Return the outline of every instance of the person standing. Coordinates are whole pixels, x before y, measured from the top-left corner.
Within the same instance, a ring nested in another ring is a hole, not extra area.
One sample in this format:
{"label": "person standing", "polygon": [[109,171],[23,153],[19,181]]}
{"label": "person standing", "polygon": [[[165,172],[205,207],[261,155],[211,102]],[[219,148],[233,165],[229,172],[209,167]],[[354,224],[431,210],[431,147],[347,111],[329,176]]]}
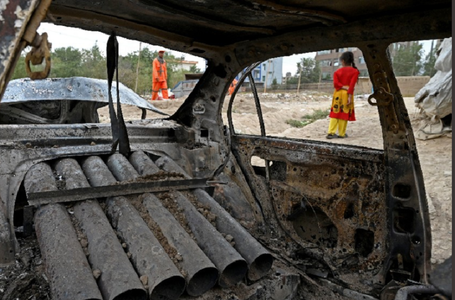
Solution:
{"label": "person standing", "polygon": [[229,90],[229,95],[233,95],[232,94],[234,91],[238,81],[234,78],[230,85]]}
{"label": "person standing", "polygon": [[162,92],[162,99],[168,99],[167,73],[167,69],[166,62],[163,57],[165,52],[163,49],[158,52],[158,57],[154,59],[153,63],[152,86],[152,96],[151,100],[157,100],[160,88]]}
{"label": "person standing", "polygon": [[[328,131],[326,138],[330,139],[335,138],[343,138],[347,137],[346,133],[347,121],[355,121],[354,100],[353,93],[354,95],[354,88],[359,76],[359,71],[356,67],[354,61],[354,56],[351,51],[347,51],[340,56],[341,68],[334,72],[333,81],[335,90],[333,96],[331,109],[329,114],[330,120]],[[338,129],[338,136],[335,134]]]}

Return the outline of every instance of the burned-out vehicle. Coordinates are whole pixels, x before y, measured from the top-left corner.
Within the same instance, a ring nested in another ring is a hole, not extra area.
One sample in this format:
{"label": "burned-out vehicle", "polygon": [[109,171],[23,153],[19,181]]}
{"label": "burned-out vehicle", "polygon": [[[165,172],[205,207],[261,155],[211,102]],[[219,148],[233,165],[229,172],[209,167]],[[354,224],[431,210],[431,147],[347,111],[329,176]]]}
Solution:
{"label": "burned-out vehicle", "polygon": [[[52,299],[174,299],[189,297],[200,299],[320,299],[342,298],[363,299],[447,299],[451,293],[448,271],[451,265],[430,276],[431,232],[423,179],[410,121],[392,69],[387,48],[392,42],[451,37],[451,2],[446,0],[426,1],[240,1],[224,0],[164,1],[144,0],[136,1],[12,0],[2,6],[0,85],[2,96],[20,52],[26,44],[34,46],[31,62],[49,61],[46,35],[36,35],[36,29],[42,21],[112,34],[107,46],[107,71],[111,81],[115,72],[117,47],[115,35],[122,36],[200,56],[208,60],[208,68],[192,92],[174,115],[161,120],[140,120],[126,124],[111,104],[111,124],[0,124],[0,264],[13,264],[20,245],[15,235],[15,227],[22,226],[23,233],[36,234]],[[255,98],[261,129],[261,136],[235,134],[231,117],[223,124],[221,112],[225,95],[233,78],[246,67],[273,57],[355,45],[362,50],[374,89],[368,102],[378,108],[384,143],[384,150],[312,141],[270,137],[266,134],[261,117],[260,98]],[[253,157],[264,161],[264,166],[251,165]],[[31,74],[33,80],[46,74]]]}

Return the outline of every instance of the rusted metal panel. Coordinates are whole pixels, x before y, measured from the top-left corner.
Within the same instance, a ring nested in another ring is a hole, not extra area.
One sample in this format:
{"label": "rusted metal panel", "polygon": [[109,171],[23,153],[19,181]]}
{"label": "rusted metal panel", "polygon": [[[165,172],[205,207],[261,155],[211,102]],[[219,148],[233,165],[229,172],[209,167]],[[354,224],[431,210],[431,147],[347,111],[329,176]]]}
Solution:
{"label": "rusted metal panel", "polygon": [[13,72],[13,67],[20,55],[20,53],[25,45],[22,40],[27,24],[31,17],[34,10],[39,2],[36,0],[10,0],[6,1],[2,1],[0,5],[0,62],[0,102],[8,81]]}
{"label": "rusted metal panel", "polygon": [[273,256],[255,239],[251,235],[248,231],[244,228],[210,196],[205,191],[198,189],[193,192],[199,202],[210,207],[211,212],[216,215],[216,225],[218,230],[223,233],[232,235],[235,241],[235,245],[234,247],[243,257],[249,265],[248,278],[253,281],[261,278],[269,272],[273,262]]}
{"label": "rusted metal panel", "polygon": [[[35,215],[35,224],[36,232],[43,258],[45,262],[46,273],[50,281],[52,295],[53,299],[72,299],[76,300],[95,299],[102,299],[101,295],[94,278],[89,264],[78,240],[77,235],[66,209],[62,205],[56,204],[51,204],[39,208]],[[56,190],[57,187],[51,167],[43,162],[32,167],[28,172],[25,179],[25,187],[27,191]]]}
{"label": "rusted metal panel", "polygon": [[365,56],[374,90],[383,92],[373,94],[379,114],[384,140],[385,189],[386,195],[388,235],[389,252],[385,265],[384,276],[400,281],[410,279],[427,283],[427,278],[431,268],[430,262],[431,252],[431,230],[428,207],[422,172],[419,161],[416,144],[409,116],[397,83],[392,67],[387,43],[373,43],[361,48]]}
{"label": "rusted metal panel", "polygon": [[[275,236],[285,235],[305,249],[305,254],[321,258],[329,271],[337,274],[338,278],[349,284],[357,283],[351,288],[369,294],[374,285],[385,281],[385,275],[378,274],[384,267],[383,263],[387,255],[387,210],[384,185],[383,151],[357,147],[350,147],[310,141],[301,142],[284,139],[237,136],[232,138],[234,152],[256,197],[260,202],[269,227],[278,232]],[[270,180],[266,181],[265,174],[258,171],[251,166],[251,156],[256,156],[272,163],[270,170]]]}
{"label": "rusted metal panel", "polygon": [[[16,104],[33,101],[54,101],[69,100],[80,101],[99,102],[108,104],[109,100],[107,95],[108,89],[107,80],[81,77],[70,77],[68,78],[56,78],[40,80],[18,79],[10,81],[2,99],[2,104]],[[161,111],[121,83],[119,85],[120,101],[121,103],[135,106],[149,110],[164,115],[168,115]],[[111,90],[114,95],[116,87],[114,83]],[[113,101],[117,103],[117,97],[113,97]]]}

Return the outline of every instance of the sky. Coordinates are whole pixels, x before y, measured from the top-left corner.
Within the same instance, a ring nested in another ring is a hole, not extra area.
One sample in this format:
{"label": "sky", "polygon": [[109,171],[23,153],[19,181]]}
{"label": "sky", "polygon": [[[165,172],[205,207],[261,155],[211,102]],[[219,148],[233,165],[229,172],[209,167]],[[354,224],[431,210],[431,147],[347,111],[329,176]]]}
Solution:
{"label": "sky", "polygon": [[[52,49],[71,46],[80,49],[89,49],[96,43],[98,44],[101,50],[104,50],[109,36],[103,33],[99,32],[82,30],[82,29],[60,26],[49,23],[42,23],[38,29],[38,33],[48,32],[49,40],[52,44]],[[292,55],[283,57],[283,76],[288,72],[295,74],[297,70],[296,64],[303,57],[315,58],[315,52],[311,52],[309,53]],[[139,50],[139,41],[131,40],[120,37],[117,37],[119,44],[119,50],[121,56]],[[185,60],[194,61],[198,61],[197,67],[205,71],[205,61],[203,58],[173,50],[166,49],[169,51],[175,56],[179,57],[184,56]],[[423,41],[424,57],[429,52],[431,41]],[[153,51],[154,50],[164,49],[163,47],[142,43],[142,48],[146,47]]]}

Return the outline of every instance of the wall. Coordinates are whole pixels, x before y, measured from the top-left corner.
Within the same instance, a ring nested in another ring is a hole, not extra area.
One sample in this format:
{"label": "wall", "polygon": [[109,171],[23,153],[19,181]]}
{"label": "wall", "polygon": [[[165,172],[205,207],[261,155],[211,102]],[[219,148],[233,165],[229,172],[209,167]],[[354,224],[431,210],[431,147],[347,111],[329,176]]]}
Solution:
{"label": "wall", "polygon": [[[396,77],[402,96],[407,97],[413,97],[422,87],[426,85],[431,78],[428,76],[399,76],[401,77]],[[372,85],[370,79],[367,77],[360,77],[356,89],[356,93],[365,94],[372,94]]]}
{"label": "wall", "polygon": [[[401,93],[405,97],[412,97],[430,80],[430,76],[405,76],[401,77],[397,77],[396,76]],[[332,82],[324,82],[320,83],[305,83],[300,85],[300,91],[308,90],[324,92],[327,93],[332,94],[334,90]],[[364,94],[372,94],[372,85],[369,77],[360,77],[355,89],[355,95]],[[297,84],[293,84],[291,85],[283,85],[278,87],[278,90],[289,91],[294,90],[292,91],[297,91]]]}

